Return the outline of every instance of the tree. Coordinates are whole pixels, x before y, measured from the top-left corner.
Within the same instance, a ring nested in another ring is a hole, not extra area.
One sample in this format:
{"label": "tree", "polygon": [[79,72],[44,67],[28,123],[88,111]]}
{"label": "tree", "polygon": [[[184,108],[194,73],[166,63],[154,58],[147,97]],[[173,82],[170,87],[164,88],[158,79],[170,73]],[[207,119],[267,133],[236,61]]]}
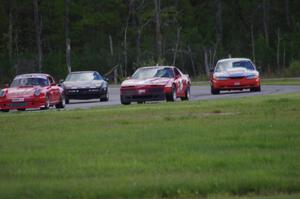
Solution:
{"label": "tree", "polygon": [[65,7],[65,14],[64,18],[65,34],[66,52],[66,63],[68,70],[69,74],[70,73],[72,69],[71,68],[71,40],[69,34],[69,14],[70,4],[70,0],[66,0],[64,1]]}
{"label": "tree", "polygon": [[37,56],[38,58],[38,71],[41,72],[42,70],[42,57],[43,59],[42,46],[41,36],[42,32],[42,21],[39,13],[39,9],[38,0],[33,0],[34,12],[34,19],[36,34],[36,42],[38,54]]}

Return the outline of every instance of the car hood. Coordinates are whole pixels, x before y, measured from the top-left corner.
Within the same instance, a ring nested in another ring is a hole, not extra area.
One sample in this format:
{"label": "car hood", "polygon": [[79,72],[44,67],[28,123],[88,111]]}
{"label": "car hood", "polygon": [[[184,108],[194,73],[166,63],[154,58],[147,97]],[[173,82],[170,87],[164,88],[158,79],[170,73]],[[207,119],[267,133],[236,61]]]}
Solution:
{"label": "car hood", "polygon": [[252,75],[259,75],[258,71],[252,70],[248,70],[244,68],[232,68],[234,69],[229,69],[225,71],[220,72],[216,72],[213,74],[217,77],[244,77]]}
{"label": "car hood", "polygon": [[101,86],[105,85],[105,81],[103,80],[94,80],[92,81],[67,81],[63,82],[63,86],[68,89],[72,89],[85,88],[90,88],[103,87]]}
{"label": "car hood", "polygon": [[164,85],[168,84],[168,82],[172,79],[168,78],[154,77],[155,78],[139,79],[129,79],[122,82],[121,86],[134,86],[151,85]]}
{"label": "car hood", "polygon": [[7,97],[10,98],[17,98],[28,97],[34,95],[35,90],[43,88],[39,86],[31,86],[29,87],[19,87],[7,88]]}

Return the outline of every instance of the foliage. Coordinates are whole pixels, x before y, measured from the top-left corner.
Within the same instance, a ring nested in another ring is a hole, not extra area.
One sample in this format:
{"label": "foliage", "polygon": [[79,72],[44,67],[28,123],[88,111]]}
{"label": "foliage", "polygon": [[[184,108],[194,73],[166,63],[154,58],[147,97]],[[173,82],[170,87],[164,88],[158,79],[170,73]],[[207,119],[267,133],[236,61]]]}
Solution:
{"label": "foliage", "polygon": [[299,77],[300,75],[300,61],[296,60],[295,62],[294,60],[286,70],[285,72],[287,76],[292,77]]}
{"label": "foliage", "polygon": [[[255,58],[255,62],[263,69],[263,73],[274,74],[281,72],[294,60],[300,60],[300,15],[298,11],[300,7],[300,1],[287,0],[283,1],[245,1],[241,0],[231,1],[226,0],[206,1],[184,0],[161,0],[161,15],[162,50],[163,54],[161,60],[156,60],[155,11],[153,1],[123,0],[70,0],[69,11],[71,47],[72,51],[71,62],[73,70],[95,69],[104,74],[117,64],[124,73],[125,67],[128,74],[132,73],[136,67],[147,64],[160,63],[171,65],[173,62],[176,45],[179,45],[175,64],[192,76],[203,76],[205,72],[204,54],[208,53],[209,65],[213,65],[218,59],[230,56]],[[35,40],[35,31],[32,0],[0,0],[0,84],[18,73],[37,71],[37,46]],[[43,72],[52,73],[57,79],[66,75],[65,50],[65,5],[63,0],[57,0],[45,1],[39,0],[39,8],[42,25]],[[221,3],[221,23],[217,24],[216,7],[217,2]],[[222,41],[217,40],[217,26],[223,30]],[[110,51],[109,36],[112,40],[113,55]],[[177,29],[180,29],[180,38],[177,38]],[[191,65],[191,57],[195,67],[196,72]],[[9,31],[10,24],[13,29]],[[127,37],[125,42],[125,31]],[[31,64],[31,69],[27,66]]]}

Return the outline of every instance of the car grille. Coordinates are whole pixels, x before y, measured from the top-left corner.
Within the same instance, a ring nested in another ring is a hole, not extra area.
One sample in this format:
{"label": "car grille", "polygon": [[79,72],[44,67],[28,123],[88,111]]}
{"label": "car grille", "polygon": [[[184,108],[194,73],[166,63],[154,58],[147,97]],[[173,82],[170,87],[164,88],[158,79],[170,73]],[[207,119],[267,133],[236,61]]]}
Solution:
{"label": "car grille", "polygon": [[245,77],[243,76],[238,76],[234,77],[228,77],[231,79],[243,79]]}
{"label": "car grille", "polygon": [[27,106],[27,102],[14,102],[8,105],[11,107],[22,107]]}

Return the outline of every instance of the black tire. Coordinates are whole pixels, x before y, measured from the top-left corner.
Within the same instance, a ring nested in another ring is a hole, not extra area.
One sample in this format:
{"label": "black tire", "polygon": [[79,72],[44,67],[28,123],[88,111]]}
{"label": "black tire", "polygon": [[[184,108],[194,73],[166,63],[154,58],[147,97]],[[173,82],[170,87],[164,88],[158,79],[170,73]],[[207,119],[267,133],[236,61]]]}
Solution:
{"label": "black tire", "polygon": [[23,108],[21,108],[16,110],[20,111],[25,111],[27,109]]}
{"label": "black tire", "polygon": [[250,88],[250,92],[260,92],[261,90],[261,86],[257,86],[259,87]]}
{"label": "black tire", "polygon": [[120,96],[120,98],[121,104],[126,105],[130,105],[131,103],[131,101],[127,100],[126,100],[124,96]]}
{"label": "black tire", "polygon": [[172,87],[172,92],[171,93],[166,95],[166,101],[170,102],[174,102],[175,101],[177,97],[176,91],[176,87],[174,84]]}
{"label": "black tire", "polygon": [[190,98],[190,86],[188,86],[185,91],[185,96],[180,98],[182,99],[181,100],[185,101],[183,100],[189,100]]}
{"label": "black tire", "polygon": [[216,89],[214,89],[211,85],[211,94],[214,95],[220,94],[220,90]]}
{"label": "black tire", "polygon": [[69,99],[66,95],[65,97],[65,103],[68,104],[70,103]]}
{"label": "black tire", "polygon": [[61,101],[57,104],[55,105],[56,109],[60,109],[65,108],[66,100],[65,101],[65,97],[62,93],[61,97]]}
{"label": "black tire", "polygon": [[100,97],[100,101],[102,102],[109,101],[109,95],[108,90],[104,95]]}
{"label": "black tire", "polygon": [[44,110],[45,110],[49,109],[50,105],[50,102],[48,94],[46,97],[45,104],[44,106],[39,109]]}
{"label": "black tire", "polygon": [[1,112],[9,112],[11,110],[7,109],[2,109]]}

